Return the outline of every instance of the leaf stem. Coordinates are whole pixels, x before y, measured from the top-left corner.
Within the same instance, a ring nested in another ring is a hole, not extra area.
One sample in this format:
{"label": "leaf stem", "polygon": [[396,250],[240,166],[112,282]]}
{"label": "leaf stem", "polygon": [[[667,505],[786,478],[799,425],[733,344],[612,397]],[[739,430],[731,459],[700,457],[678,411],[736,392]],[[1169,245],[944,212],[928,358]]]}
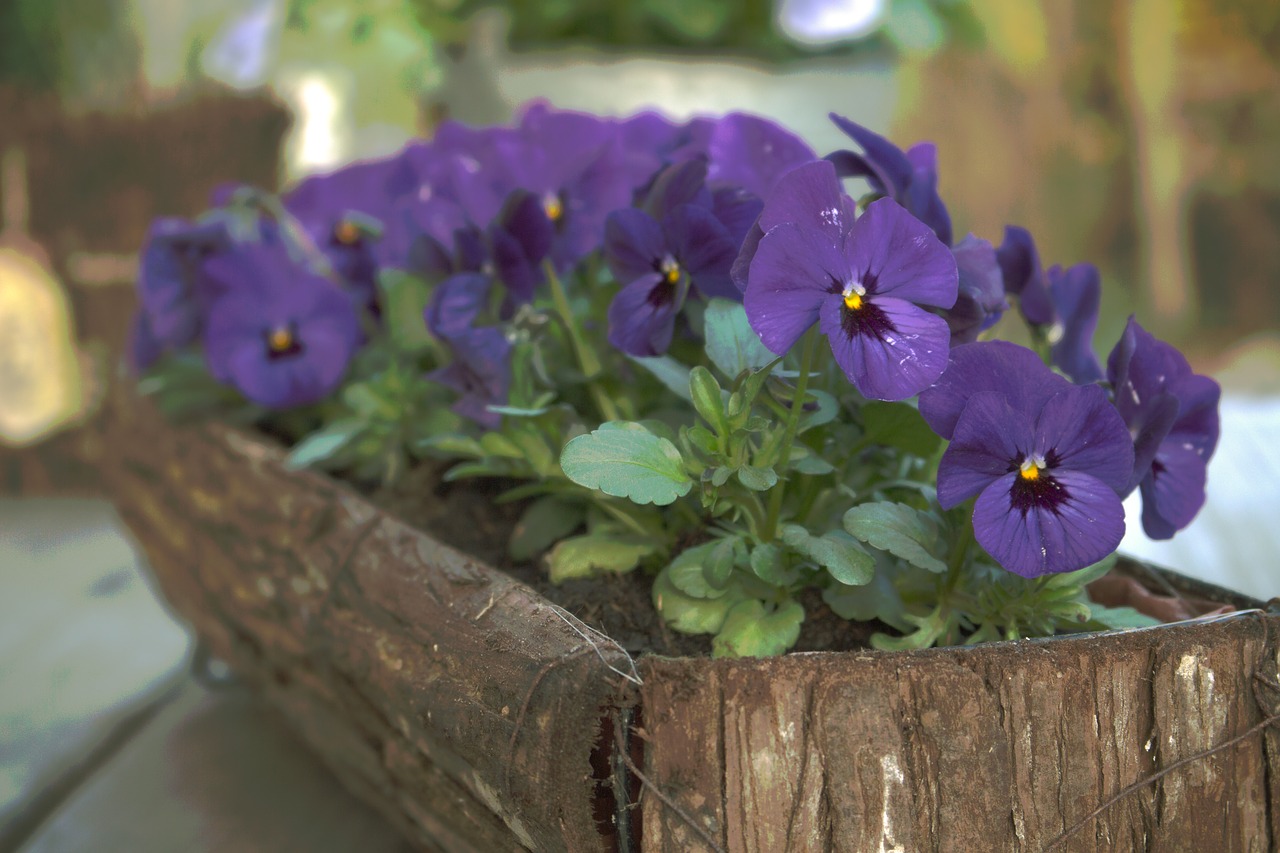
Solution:
{"label": "leaf stem", "polygon": [[601,363],[594,350],[584,339],[574,317],[565,291],[559,277],[548,260],[544,266],[555,308],[565,328],[579,365],[587,381],[587,386],[599,413],[604,422],[622,420],[620,413],[612,400],[596,380],[602,369]]}
{"label": "leaf stem", "polygon": [[[791,448],[797,433],[817,349],[817,331],[812,329],[805,335],[801,359],[800,370],[786,425],[775,458],[775,465],[785,464],[789,459]],[[768,511],[762,536],[762,541],[772,541],[776,536],[777,526],[781,512],[785,489],[786,478],[782,477],[771,491]]]}

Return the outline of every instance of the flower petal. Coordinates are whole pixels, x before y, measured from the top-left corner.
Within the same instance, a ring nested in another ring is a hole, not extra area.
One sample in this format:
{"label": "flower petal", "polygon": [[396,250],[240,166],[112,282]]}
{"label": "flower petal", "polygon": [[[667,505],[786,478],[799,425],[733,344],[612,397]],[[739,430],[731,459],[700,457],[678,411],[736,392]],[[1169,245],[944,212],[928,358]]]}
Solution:
{"label": "flower petal", "polygon": [[662,228],[657,221],[642,211],[631,207],[610,212],[605,224],[605,258],[616,281],[624,286],[638,279],[654,273],[656,264],[668,250]]}
{"label": "flower petal", "polygon": [[1160,540],[1168,539],[1191,522],[1204,503],[1207,468],[1206,461],[1193,449],[1167,440],[1157,453],[1149,472],[1141,484],[1143,529],[1150,538]]}
{"label": "flower petal", "polygon": [[1066,387],[1047,401],[1037,420],[1035,432],[1037,453],[1056,456],[1056,467],[1087,474],[1105,483],[1119,494],[1126,489],[1133,471],[1133,445],[1127,427],[1100,386],[1091,385]]}
{"label": "flower petal", "polygon": [[779,225],[790,224],[819,232],[824,240],[836,246],[853,225],[853,212],[850,201],[844,194],[832,164],[826,161],[813,161],[793,169],[784,176],[767,196],[760,220],[760,226],[767,233]]}
{"label": "flower petal", "polygon": [[1065,270],[1055,266],[1047,272],[1051,297],[1058,320],[1062,325],[1061,337],[1052,347],[1051,356],[1054,364],[1076,383],[1084,384],[1099,381],[1103,376],[1102,366],[1092,348],[1092,339],[1097,324],[1100,307],[1101,288],[1099,271],[1091,264],[1077,264]]}
{"label": "flower petal", "polygon": [[725,228],[711,210],[693,205],[681,205],[663,220],[663,229],[675,251],[675,257],[689,274],[698,290],[704,296],[740,299],[742,295],[734,285],[730,276],[730,270],[738,251]]}
{"label": "flower petal", "polygon": [[844,252],[853,274],[862,278],[869,292],[942,308],[952,308],[958,296],[958,271],[954,256],[927,226],[894,201],[886,198],[872,203],[854,225],[844,244]]}
{"label": "flower petal", "polygon": [[630,283],[616,294],[608,309],[609,324],[608,339],[618,349],[629,354],[644,357],[661,355],[669,348],[674,332],[674,319],[683,301],[682,295],[675,290],[679,285],[668,284],[660,274],[652,273]]}
{"label": "flower petal", "polygon": [[984,490],[975,502],[973,522],[976,541],[1004,568],[1028,579],[1051,573],[1074,571],[1091,565],[1114,551],[1121,541],[1125,529],[1123,507],[1114,490],[1089,475],[1066,471],[1055,475],[1068,497],[1053,509],[1030,508],[1025,513],[1012,507],[1010,495],[1018,476],[1016,472],[1005,475]]}
{"label": "flower petal", "polygon": [[968,344],[951,348],[948,366],[939,381],[920,395],[920,412],[928,424],[942,437],[950,438],[970,396],[983,391],[993,391],[1003,394],[1014,409],[1036,416],[1046,401],[1071,383],[1050,370],[1035,353],[1024,347],[1003,340]]}
{"label": "flower petal", "polygon": [[865,397],[882,400],[903,400],[915,395],[930,385],[941,375],[947,364],[949,330],[945,320],[903,300],[891,298],[879,298],[867,301],[861,311],[879,313],[872,331],[850,331],[844,314],[848,311],[838,293],[824,299],[820,308],[820,324],[831,345],[834,358],[849,379]]}
{"label": "flower petal", "polygon": [[709,181],[740,186],[759,196],[766,196],[784,175],[801,164],[816,160],[816,153],[796,135],[767,119],[743,113],[732,113],[717,121],[707,149],[710,157]]}
{"label": "flower petal", "polygon": [[942,508],[949,509],[977,493],[1010,471],[1010,466],[1018,463],[1031,446],[1033,437],[1031,417],[1012,408],[1004,397],[994,392],[982,392],[972,396],[957,424],[952,440],[940,462],[937,478],[937,495]]}
{"label": "flower petal", "polygon": [[744,304],[751,324],[766,346],[777,354],[784,354],[817,319],[822,302],[839,289],[839,283],[847,276],[844,261],[828,234],[791,224],[783,224],[771,229],[761,240],[751,264]]}

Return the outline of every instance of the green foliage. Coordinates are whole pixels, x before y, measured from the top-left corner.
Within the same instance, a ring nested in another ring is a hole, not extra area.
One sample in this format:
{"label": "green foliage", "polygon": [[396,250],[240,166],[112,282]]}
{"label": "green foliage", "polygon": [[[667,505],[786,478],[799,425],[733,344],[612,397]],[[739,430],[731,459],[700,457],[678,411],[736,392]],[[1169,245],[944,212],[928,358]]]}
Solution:
{"label": "green foliage", "polygon": [[624,497],[638,504],[668,505],[689,492],[693,482],[683,467],[680,452],[669,440],[655,435],[639,423],[611,422],[566,444],[560,462],[566,476],[577,484],[617,497]]}
{"label": "green foliage", "polygon": [[899,558],[914,566],[935,572],[946,572],[947,566],[933,554],[938,552],[939,530],[936,521],[926,513],[903,504],[888,502],[877,502],[854,507],[844,514],[843,527],[853,537]]}

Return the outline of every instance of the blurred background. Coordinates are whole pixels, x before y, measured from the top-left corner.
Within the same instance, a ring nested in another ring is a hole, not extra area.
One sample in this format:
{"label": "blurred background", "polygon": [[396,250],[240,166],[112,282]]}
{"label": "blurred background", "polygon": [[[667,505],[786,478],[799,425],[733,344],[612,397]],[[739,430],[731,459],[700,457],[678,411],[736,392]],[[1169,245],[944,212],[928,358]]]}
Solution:
{"label": "blurred background", "polygon": [[[675,118],[744,109],[778,119],[824,153],[846,143],[825,118],[833,109],[905,145],[927,138],[938,143],[942,195],[958,228],[999,243],[1006,223],[1029,227],[1047,264],[1092,261],[1103,270],[1104,312],[1095,345],[1105,356],[1130,312],[1224,384],[1223,441],[1210,469],[1209,505],[1172,543],[1149,543],[1134,522],[1124,550],[1265,600],[1280,593],[1280,145],[1280,5],[1271,0],[1142,0],[1038,4],[1015,0],[37,0],[0,0],[0,248],[35,265],[0,264],[0,443],[34,427],[4,421],[36,372],[69,357],[80,365],[65,399],[89,400],[125,334],[137,251],[152,217],[198,214],[214,187],[234,180],[276,187],[356,159],[387,154],[451,118],[473,123],[503,122],[528,99],[618,116],[653,107]],[[262,809],[256,792],[296,783],[311,766],[247,706],[193,688],[183,671],[190,643],[156,605],[105,503],[0,499],[0,849],[275,849],[261,833],[298,840],[299,826],[269,824],[289,809]],[[339,791],[321,787],[301,794],[316,849],[343,849],[345,827],[358,827],[366,850],[398,845]],[[245,753],[222,769],[236,784],[197,781],[219,736]],[[186,778],[185,806],[157,807],[147,830],[133,823]],[[209,811],[248,817],[239,830],[211,829]],[[68,321],[78,329],[75,352],[55,346]]]}

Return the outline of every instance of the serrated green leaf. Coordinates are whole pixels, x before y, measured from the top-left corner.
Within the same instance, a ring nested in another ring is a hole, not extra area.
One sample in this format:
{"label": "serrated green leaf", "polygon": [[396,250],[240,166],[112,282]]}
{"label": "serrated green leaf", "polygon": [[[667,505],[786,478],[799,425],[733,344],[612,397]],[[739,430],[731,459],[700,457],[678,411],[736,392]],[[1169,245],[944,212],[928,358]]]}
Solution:
{"label": "serrated green leaf", "polygon": [[713,641],[713,657],[763,657],[783,654],[797,641],[805,615],[803,608],[797,601],[790,600],[780,605],[772,612],[766,611],[764,603],[750,599],[735,604],[725,617],[723,624]]}
{"label": "serrated green leaf", "polygon": [[644,557],[654,552],[658,548],[653,541],[641,538],[600,533],[583,535],[562,540],[547,554],[550,580],[557,584],[571,579],[590,577],[604,572],[623,573],[633,570]]}
{"label": "serrated green leaf", "polygon": [[673,443],[650,432],[637,424],[622,422],[609,422],[588,434],[573,439],[563,449],[560,461],[565,475],[577,484],[602,491],[608,495],[627,498],[638,504],[668,505],[689,492],[693,482],[685,470],[679,451]]}
{"label": "serrated green leaf", "polygon": [[749,564],[753,573],[762,580],[775,586],[786,587],[798,580],[798,572],[791,566],[784,549],[773,543],[761,543],[751,550]]}
{"label": "serrated green leaf", "polygon": [[580,527],[585,519],[585,510],[580,504],[567,502],[553,496],[548,496],[532,502],[526,509],[512,530],[508,546],[508,551],[512,559],[518,562],[528,561]]}
{"label": "serrated green leaf", "polygon": [[774,487],[778,481],[778,476],[772,467],[761,468],[743,464],[737,471],[738,478],[742,485],[754,491],[766,491]]}
{"label": "serrated green leaf", "polygon": [[698,599],[684,594],[675,587],[665,570],[656,576],[652,589],[652,598],[655,608],[672,628],[683,633],[696,634],[713,634],[720,630],[730,609],[745,596],[740,587],[733,585],[720,598]]}
{"label": "serrated green leaf", "polygon": [[938,533],[935,522],[922,512],[903,504],[885,501],[859,505],[848,510],[843,517],[843,526],[848,533],[871,546],[887,552],[915,566],[937,573],[945,572],[947,566],[933,554],[938,547]]}
{"label": "serrated green leaf", "polygon": [[790,524],[782,526],[782,541],[802,557],[815,563],[826,570],[838,582],[849,585],[860,585],[869,583],[875,575],[875,559],[854,539],[843,531],[831,531],[817,538],[801,525]]}
{"label": "serrated green leaf", "polygon": [[923,458],[931,456],[937,449],[942,440],[928,425],[915,407],[903,402],[870,401],[863,405],[860,411],[867,439],[870,443],[897,448]]}
{"label": "serrated green leaf", "polygon": [[[689,548],[680,553],[668,566],[665,570],[673,585],[683,593],[691,597],[701,599],[720,597],[726,591],[723,585],[717,587],[709,584],[705,575],[705,568],[720,542],[713,541]],[[730,554],[730,568],[732,568],[732,554]]]}
{"label": "serrated green leaf", "polygon": [[344,419],[330,424],[318,431],[309,435],[292,448],[286,460],[286,467],[293,470],[304,468],[330,459],[343,450],[368,426],[365,422],[357,419]]}
{"label": "serrated green leaf", "polygon": [[704,333],[706,352],[713,365],[728,379],[734,379],[745,370],[756,370],[772,362],[776,357],[761,341],[758,335],[751,327],[742,303],[724,299],[711,299],[706,307]]}

